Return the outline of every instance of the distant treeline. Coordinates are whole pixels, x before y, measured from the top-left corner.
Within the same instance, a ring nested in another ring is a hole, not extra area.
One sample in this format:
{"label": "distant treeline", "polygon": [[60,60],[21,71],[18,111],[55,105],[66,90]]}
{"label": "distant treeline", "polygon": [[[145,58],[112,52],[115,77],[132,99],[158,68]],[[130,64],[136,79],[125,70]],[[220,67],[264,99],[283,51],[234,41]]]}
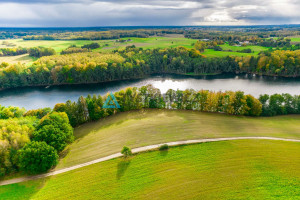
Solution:
{"label": "distant treeline", "polygon": [[114,53],[103,54],[92,52],[48,56],[40,58],[30,66],[19,64],[8,65],[7,63],[0,64],[0,89],[17,87],[47,85],[78,84],[104,82],[131,79],[142,78],[155,73],[192,74],[196,75],[207,74],[234,73],[252,73],[273,76],[300,76],[300,50],[292,51],[287,51],[279,50],[271,52],[266,51],[257,57],[251,56],[239,57],[231,56],[220,58],[207,58],[195,49],[189,49],[182,47],[162,49],[144,50],[130,46],[123,50],[115,50]]}
{"label": "distant treeline", "polygon": [[25,40],[97,40],[116,39],[128,37],[134,37],[145,38],[156,35],[161,36],[165,35],[166,34],[183,34],[184,32],[183,30],[179,29],[138,29],[136,30],[121,30],[99,31],[95,31],[73,32],[66,32],[50,34],[42,35],[36,35],[26,36],[22,38]]}
{"label": "distant treeline", "polygon": [[238,42],[248,41],[254,44],[264,43],[264,45],[269,44],[264,40],[271,37],[285,38],[284,37],[300,35],[300,28],[296,27],[287,29],[274,28],[276,29],[264,28],[252,28],[246,27],[242,28],[222,27],[218,28],[214,27],[209,27],[205,28],[203,27],[183,28],[177,27],[179,28],[153,29],[141,29],[119,30],[95,31],[60,32],[54,33],[49,33],[24,36],[23,39],[26,40],[97,40],[114,39],[118,39],[128,37],[135,37],[146,38],[152,36],[164,36],[167,34],[183,34],[185,38],[200,39],[205,39],[223,41],[227,41],[231,43]]}

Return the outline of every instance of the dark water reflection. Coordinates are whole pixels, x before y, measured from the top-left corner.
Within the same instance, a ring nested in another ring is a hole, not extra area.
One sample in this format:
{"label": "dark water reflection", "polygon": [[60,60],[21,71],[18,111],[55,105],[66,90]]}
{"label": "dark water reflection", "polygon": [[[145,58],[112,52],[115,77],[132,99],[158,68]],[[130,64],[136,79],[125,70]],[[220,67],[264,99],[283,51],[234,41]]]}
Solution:
{"label": "dark water reflection", "polygon": [[121,88],[137,86],[138,87],[149,84],[160,89],[163,94],[169,89],[179,89],[183,90],[191,88],[197,90],[203,89],[217,91],[233,90],[234,91],[241,90],[248,94],[251,94],[257,97],[261,94],[288,93],[293,94],[300,94],[300,79],[290,78],[267,77],[247,75],[227,75],[191,77],[176,75],[156,75],[140,80],[120,81],[105,83],[82,85],[73,85],[55,86],[47,88],[43,87],[25,88],[10,89],[4,91],[0,91],[0,104],[6,106],[10,105],[22,107],[29,109],[44,107],[52,107],[57,103],[64,102],[68,100],[76,101],[80,95],[86,96],[89,94],[98,94],[103,95],[109,92],[119,91]]}

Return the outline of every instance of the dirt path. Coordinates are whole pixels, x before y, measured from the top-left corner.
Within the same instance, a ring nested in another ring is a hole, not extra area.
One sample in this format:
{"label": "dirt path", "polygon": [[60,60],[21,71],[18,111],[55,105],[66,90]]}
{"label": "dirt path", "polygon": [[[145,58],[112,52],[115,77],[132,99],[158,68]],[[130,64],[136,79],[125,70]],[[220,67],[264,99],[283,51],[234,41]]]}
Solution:
{"label": "dirt path", "polygon": [[[236,140],[253,139],[274,140],[283,141],[300,142],[300,140],[294,139],[275,138],[273,137],[231,137],[229,138],[219,138],[209,139],[189,140],[183,141],[169,142],[165,143],[146,146],[132,149],[133,154],[134,153],[138,153],[156,149],[160,147],[161,145],[166,144],[170,146],[175,146],[189,144],[193,144],[209,142],[225,141]],[[51,176],[63,173],[80,168],[105,161],[116,158],[120,157],[123,155],[121,153],[117,153],[101,158],[88,162],[70,167],[59,170],[52,171],[47,173],[33,176],[30,176],[18,178],[2,181],[0,182],[0,186],[5,185],[13,184],[37,179]]]}

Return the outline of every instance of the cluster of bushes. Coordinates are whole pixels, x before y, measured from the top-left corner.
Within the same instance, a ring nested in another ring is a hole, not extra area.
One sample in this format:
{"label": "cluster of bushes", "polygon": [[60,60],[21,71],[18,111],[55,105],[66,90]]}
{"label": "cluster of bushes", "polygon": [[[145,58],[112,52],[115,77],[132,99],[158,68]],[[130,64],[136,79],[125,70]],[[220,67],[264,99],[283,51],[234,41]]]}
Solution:
{"label": "cluster of bushes", "polygon": [[32,47],[34,48],[30,48],[28,51],[30,56],[36,57],[39,58],[44,56],[48,56],[55,55],[56,53],[54,49],[53,48],[39,47]]}
{"label": "cluster of bushes", "polygon": [[57,164],[58,160],[58,155],[66,146],[74,140],[73,129],[69,123],[68,116],[62,112],[54,112],[49,108],[33,110],[24,113],[24,109],[14,107],[2,108],[2,110],[16,111],[14,115],[0,119],[0,176],[2,176],[19,171],[31,174],[45,172]]}
{"label": "cluster of bushes", "polygon": [[67,54],[80,53],[89,52],[90,50],[86,48],[74,47],[70,47],[64,50],[62,50],[60,54],[63,55]]}
{"label": "cluster of bushes", "polygon": [[196,42],[194,46],[196,50],[199,50],[200,52],[204,52],[205,49],[215,49],[217,51],[221,51],[222,49],[220,50],[221,47],[217,45],[221,45],[225,43],[224,42],[220,40],[206,41],[202,41],[200,40]]}
{"label": "cluster of bushes", "polygon": [[248,49],[244,49],[237,52],[246,53],[252,53],[252,50],[250,48],[246,48]]}
{"label": "cluster of bushes", "polygon": [[100,48],[100,47],[99,43],[90,43],[92,44],[87,44],[82,46],[81,48],[90,49],[95,49]]}
{"label": "cluster of bushes", "polygon": [[1,48],[0,51],[0,56],[15,56],[24,54],[28,53],[28,50],[26,48],[22,48],[21,47],[17,48]]}
{"label": "cluster of bushes", "polygon": [[131,110],[136,110],[144,108],[177,109],[193,110],[209,112],[217,112],[238,115],[259,116],[262,110],[262,106],[259,100],[250,95],[244,95],[244,93],[239,91],[235,92],[230,91],[224,92],[212,92],[204,90],[197,91],[191,90],[187,90],[183,91],[179,90],[176,91],[169,89],[166,94],[161,94],[160,90],[149,85],[138,88],[129,88],[113,93],[121,108],[111,109],[106,109],[102,107],[107,97],[95,96],[91,97],[90,95],[86,98],[80,97],[77,102],[68,101],[65,103],[56,104],[54,108],[55,112],[63,112],[67,113],[71,125],[74,127],[89,121],[94,121],[119,112],[123,112]]}

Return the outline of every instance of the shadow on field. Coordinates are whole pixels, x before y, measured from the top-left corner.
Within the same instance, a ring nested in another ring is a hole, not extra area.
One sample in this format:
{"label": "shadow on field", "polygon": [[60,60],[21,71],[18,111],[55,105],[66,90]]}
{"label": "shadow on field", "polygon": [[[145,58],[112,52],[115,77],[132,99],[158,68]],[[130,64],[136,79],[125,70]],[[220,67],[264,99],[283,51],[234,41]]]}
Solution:
{"label": "shadow on field", "polygon": [[162,150],[158,152],[160,153],[160,155],[164,157],[167,156],[168,152],[168,150]]}
{"label": "shadow on field", "polygon": [[131,162],[130,160],[122,160],[124,161],[120,161],[117,166],[117,173],[116,177],[118,181],[122,176],[124,176],[125,173],[129,166]]}

